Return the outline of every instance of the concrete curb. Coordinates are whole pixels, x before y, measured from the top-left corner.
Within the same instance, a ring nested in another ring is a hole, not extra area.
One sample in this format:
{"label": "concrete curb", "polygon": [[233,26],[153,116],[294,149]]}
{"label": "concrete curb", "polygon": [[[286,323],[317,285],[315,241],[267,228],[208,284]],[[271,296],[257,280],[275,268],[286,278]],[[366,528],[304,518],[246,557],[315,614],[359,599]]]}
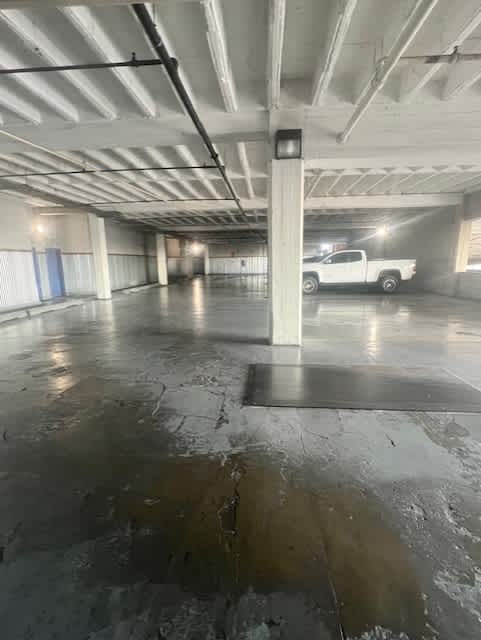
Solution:
{"label": "concrete curb", "polygon": [[0,324],[20,319],[30,318],[47,313],[67,309],[71,307],[78,306],[85,303],[88,300],[84,298],[80,298],[56,303],[47,304],[3,313],[0,313]]}
{"label": "concrete curb", "polygon": [[[47,304],[0,313],[0,324],[16,320],[30,318],[54,311],[58,311],[81,305],[90,300],[98,300],[95,298],[74,298],[62,302]],[[157,283],[143,285],[117,291],[112,293],[126,295],[164,286]]]}
{"label": "concrete curb", "polygon": [[56,303],[54,303],[37,307],[33,307],[26,310],[28,316],[32,317],[40,315],[54,311],[63,310],[71,307],[78,306],[84,304],[87,300],[82,298]]}
{"label": "concrete curb", "polygon": [[129,294],[151,289],[154,288],[158,288],[162,286],[158,283],[153,283],[151,284],[143,285],[129,288],[121,290],[114,293],[121,293],[125,295],[129,295]]}

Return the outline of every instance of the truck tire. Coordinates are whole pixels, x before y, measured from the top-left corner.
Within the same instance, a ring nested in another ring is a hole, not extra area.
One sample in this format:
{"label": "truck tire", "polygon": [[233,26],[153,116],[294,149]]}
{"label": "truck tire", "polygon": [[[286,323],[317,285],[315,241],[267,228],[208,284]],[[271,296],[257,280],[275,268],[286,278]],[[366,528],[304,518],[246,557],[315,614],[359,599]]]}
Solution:
{"label": "truck tire", "polygon": [[307,275],[303,277],[303,293],[306,295],[312,295],[318,291],[319,285],[316,277],[311,275]]}
{"label": "truck tire", "polygon": [[380,278],[379,283],[383,293],[390,294],[394,293],[399,287],[400,281],[398,276],[394,274],[386,274]]}

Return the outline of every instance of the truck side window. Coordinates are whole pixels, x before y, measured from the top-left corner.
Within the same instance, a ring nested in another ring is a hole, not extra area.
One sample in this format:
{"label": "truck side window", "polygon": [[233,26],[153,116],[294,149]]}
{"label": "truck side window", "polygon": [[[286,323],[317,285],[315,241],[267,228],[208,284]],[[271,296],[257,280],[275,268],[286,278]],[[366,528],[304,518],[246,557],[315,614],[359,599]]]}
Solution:
{"label": "truck side window", "polygon": [[341,253],[333,255],[327,262],[329,264],[337,264],[346,263],[350,261],[350,258],[349,253],[345,252],[347,253]]}
{"label": "truck side window", "polygon": [[350,262],[357,262],[362,261],[362,256],[361,252],[351,252],[350,255]]}

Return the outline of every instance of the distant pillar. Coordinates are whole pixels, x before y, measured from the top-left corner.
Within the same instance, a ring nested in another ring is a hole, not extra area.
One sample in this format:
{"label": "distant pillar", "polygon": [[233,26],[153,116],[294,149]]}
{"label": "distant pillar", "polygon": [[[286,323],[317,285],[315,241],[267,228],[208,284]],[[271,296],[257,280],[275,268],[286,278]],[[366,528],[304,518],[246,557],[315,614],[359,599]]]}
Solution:
{"label": "distant pillar", "polygon": [[204,274],[209,276],[210,272],[210,258],[209,247],[206,243],[204,253]]}
{"label": "distant pillar", "polygon": [[460,223],[456,253],[455,272],[465,272],[468,264],[472,232],[472,221],[461,219]]}
{"label": "distant pillar", "polygon": [[104,219],[95,215],[89,213],[88,216],[90,236],[92,248],[95,274],[97,299],[108,299],[112,298],[108,259],[107,246],[106,240],[105,225]]}
{"label": "distant pillar", "polygon": [[302,345],[302,266],[303,242],[304,163],[302,159],[271,160],[271,167],[269,187],[268,222],[269,273],[270,303],[270,339],[272,345]]}
{"label": "distant pillar", "polygon": [[160,285],[168,285],[168,274],[167,257],[165,237],[164,234],[156,233],[156,253],[157,261],[158,281]]}

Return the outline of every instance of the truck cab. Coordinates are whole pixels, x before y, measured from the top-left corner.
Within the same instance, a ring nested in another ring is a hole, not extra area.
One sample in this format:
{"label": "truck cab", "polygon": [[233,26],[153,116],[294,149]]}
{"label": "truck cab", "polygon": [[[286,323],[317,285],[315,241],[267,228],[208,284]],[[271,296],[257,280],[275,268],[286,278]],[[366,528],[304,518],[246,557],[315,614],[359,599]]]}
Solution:
{"label": "truck cab", "polygon": [[416,261],[412,259],[404,260],[368,260],[365,250],[354,249],[338,251],[325,256],[314,256],[303,259],[303,292],[308,295],[314,293],[321,285],[372,284],[378,284],[384,293],[395,293],[402,280],[410,280],[416,272]]}

